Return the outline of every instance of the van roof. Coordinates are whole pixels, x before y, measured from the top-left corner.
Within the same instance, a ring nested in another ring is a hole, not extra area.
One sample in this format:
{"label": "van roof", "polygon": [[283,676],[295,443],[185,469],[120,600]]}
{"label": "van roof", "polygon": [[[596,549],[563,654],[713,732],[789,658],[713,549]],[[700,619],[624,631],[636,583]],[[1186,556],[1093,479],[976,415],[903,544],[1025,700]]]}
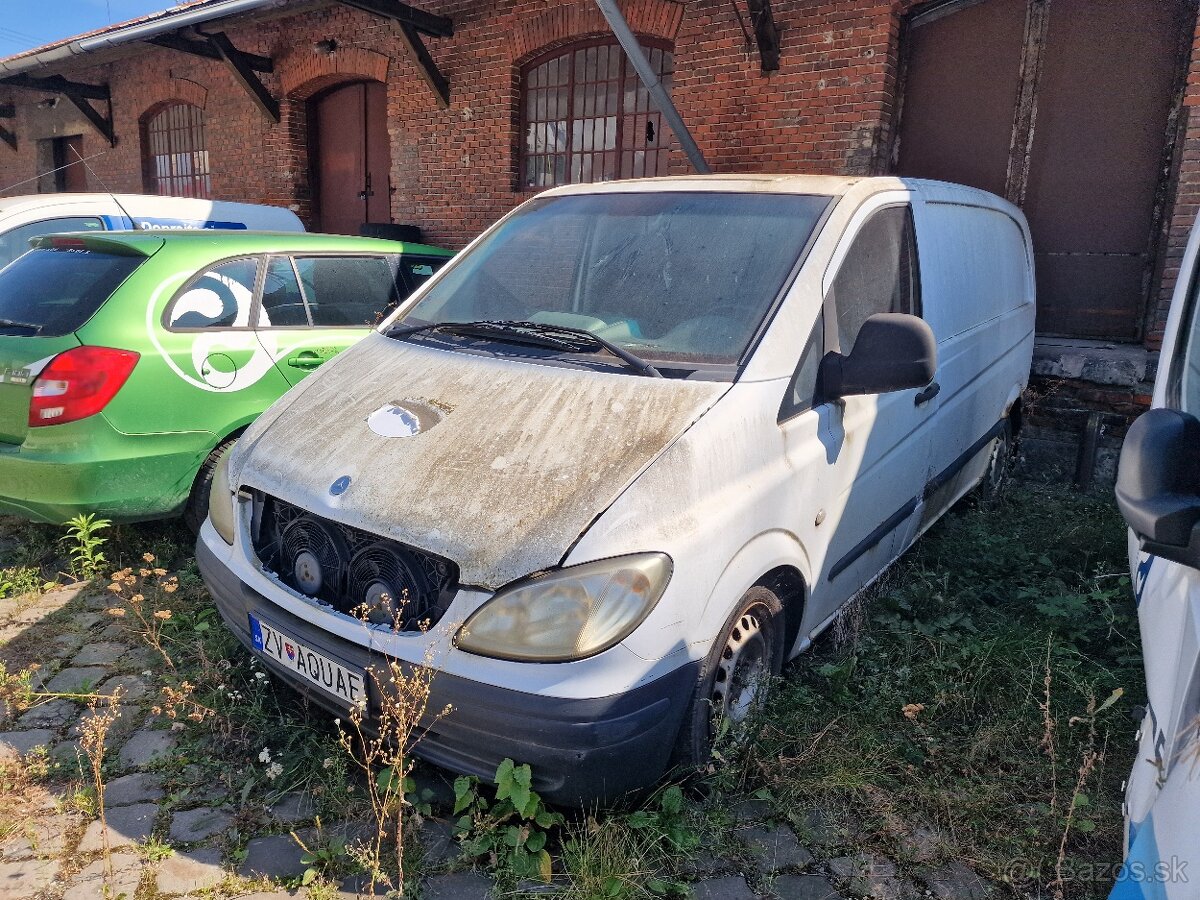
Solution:
{"label": "van roof", "polygon": [[0,197],[0,212],[11,212],[24,208],[38,208],[110,201],[115,197],[119,204],[138,206],[151,205],[156,207],[171,206],[193,207],[197,211],[215,208],[231,208],[270,209],[288,212],[285,208],[229,201],[142,194],[114,194],[99,191],[93,192],[58,193],[23,195],[8,197]]}
{"label": "van roof", "polygon": [[[414,253],[448,257],[454,255],[453,251],[418,243],[391,241],[365,237],[309,233],[230,230],[179,230],[167,228],[132,231],[97,231],[72,234],[71,238],[107,246],[124,245],[141,253],[149,239],[159,239],[162,246],[210,247],[220,252],[243,253],[345,252]],[[48,236],[40,240],[52,241],[55,236]]]}
{"label": "van roof", "polygon": [[803,194],[838,197],[851,193],[866,195],[891,190],[917,190],[928,199],[952,202],[967,202],[979,205],[1009,207],[1006,201],[984,190],[947,182],[891,176],[840,176],[801,174],[730,173],[724,174],[669,176],[566,185],[550,189],[544,193],[549,196],[612,192],[700,191],[708,192]]}

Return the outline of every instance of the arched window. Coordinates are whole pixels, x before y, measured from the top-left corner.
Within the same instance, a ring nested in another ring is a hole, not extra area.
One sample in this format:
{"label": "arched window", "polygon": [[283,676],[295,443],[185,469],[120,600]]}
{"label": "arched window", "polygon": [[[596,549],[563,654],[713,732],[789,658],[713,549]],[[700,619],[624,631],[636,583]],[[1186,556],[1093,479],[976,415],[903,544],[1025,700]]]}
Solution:
{"label": "arched window", "polygon": [[146,192],[155,194],[208,199],[211,195],[211,176],[205,132],[204,112],[201,108],[188,103],[176,102],[160,109],[145,120],[143,127],[144,178]]}
{"label": "arched window", "polygon": [[[667,174],[669,132],[664,133],[662,118],[619,45],[610,39],[577,43],[541,56],[524,67],[521,74],[522,144],[520,179],[525,188],[539,188],[566,183],[589,182]],[[669,91],[674,68],[672,51],[663,43],[643,41],[649,61]]]}

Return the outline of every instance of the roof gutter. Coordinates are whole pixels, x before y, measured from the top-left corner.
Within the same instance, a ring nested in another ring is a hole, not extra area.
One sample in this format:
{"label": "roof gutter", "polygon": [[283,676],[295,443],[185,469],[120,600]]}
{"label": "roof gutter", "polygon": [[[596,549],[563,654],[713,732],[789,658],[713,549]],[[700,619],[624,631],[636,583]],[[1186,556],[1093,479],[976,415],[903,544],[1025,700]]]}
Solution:
{"label": "roof gutter", "polygon": [[145,40],[188,27],[202,24],[218,19],[286,5],[286,0],[222,0],[210,5],[177,12],[167,12],[153,20],[136,23],[86,38],[77,39],[41,52],[0,62],[0,76],[21,73],[48,66],[52,66],[85,54],[126,44]]}

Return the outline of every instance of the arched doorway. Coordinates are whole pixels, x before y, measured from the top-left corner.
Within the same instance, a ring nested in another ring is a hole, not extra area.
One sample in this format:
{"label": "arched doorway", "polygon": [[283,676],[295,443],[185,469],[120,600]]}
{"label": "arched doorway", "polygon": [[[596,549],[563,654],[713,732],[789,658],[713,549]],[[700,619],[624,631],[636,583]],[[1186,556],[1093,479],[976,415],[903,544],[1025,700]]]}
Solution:
{"label": "arched doorway", "polygon": [[907,22],[903,53],[905,72],[894,166],[897,174],[957,181],[993,191],[1023,206],[1032,231],[1038,284],[1038,330],[1043,334],[1132,341],[1141,337],[1157,252],[1157,242],[1173,137],[1168,126],[1196,16],[1194,0],[938,0],[918,6]]}
{"label": "arched doorway", "polygon": [[357,234],[364,223],[390,223],[390,145],[387,127],[386,87],[382,82],[364,81],[339,86],[317,95],[309,101],[309,129],[312,160],[316,223],[320,230],[328,233]]}

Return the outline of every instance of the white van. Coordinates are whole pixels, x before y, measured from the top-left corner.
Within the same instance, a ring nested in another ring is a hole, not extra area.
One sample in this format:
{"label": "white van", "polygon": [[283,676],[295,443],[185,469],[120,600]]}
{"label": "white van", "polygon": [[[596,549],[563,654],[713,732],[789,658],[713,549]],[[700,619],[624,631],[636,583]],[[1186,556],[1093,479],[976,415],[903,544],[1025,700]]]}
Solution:
{"label": "white van", "polygon": [[1144,655],[1148,701],[1137,739],[1137,751],[1123,803],[1126,826],[1125,863],[1111,898],[1196,898],[1200,879],[1200,418],[1200,219],[1193,228],[1177,282],[1163,342],[1152,407],[1131,426],[1122,449],[1115,493],[1130,532],[1130,563]]}
{"label": "white van", "polygon": [[28,250],[31,238],[53,233],[160,228],[278,231],[294,232],[305,230],[296,214],[284,208],[252,204],[147,195],[95,193],[57,193],[0,198],[0,269]]}
{"label": "white van", "polygon": [[274,405],[248,430],[217,479],[197,550],[201,570],[229,627],[279,676],[335,711],[378,698],[365,669],[383,656],[438,666],[430,709],[453,705],[415,752],[453,770],[489,776],[504,757],[532,764],[537,789],[558,802],[585,804],[654,782],[672,761],[692,763],[706,756],[716,716],[743,719],[759,689],[952,503],[982,480],[1001,477],[1030,367],[1034,324],[1034,284],[1028,228],[1018,209],[989,193],[948,184],[883,178],[716,176],[581,185],[555,189],[528,201],[475,241],[376,331]]}

